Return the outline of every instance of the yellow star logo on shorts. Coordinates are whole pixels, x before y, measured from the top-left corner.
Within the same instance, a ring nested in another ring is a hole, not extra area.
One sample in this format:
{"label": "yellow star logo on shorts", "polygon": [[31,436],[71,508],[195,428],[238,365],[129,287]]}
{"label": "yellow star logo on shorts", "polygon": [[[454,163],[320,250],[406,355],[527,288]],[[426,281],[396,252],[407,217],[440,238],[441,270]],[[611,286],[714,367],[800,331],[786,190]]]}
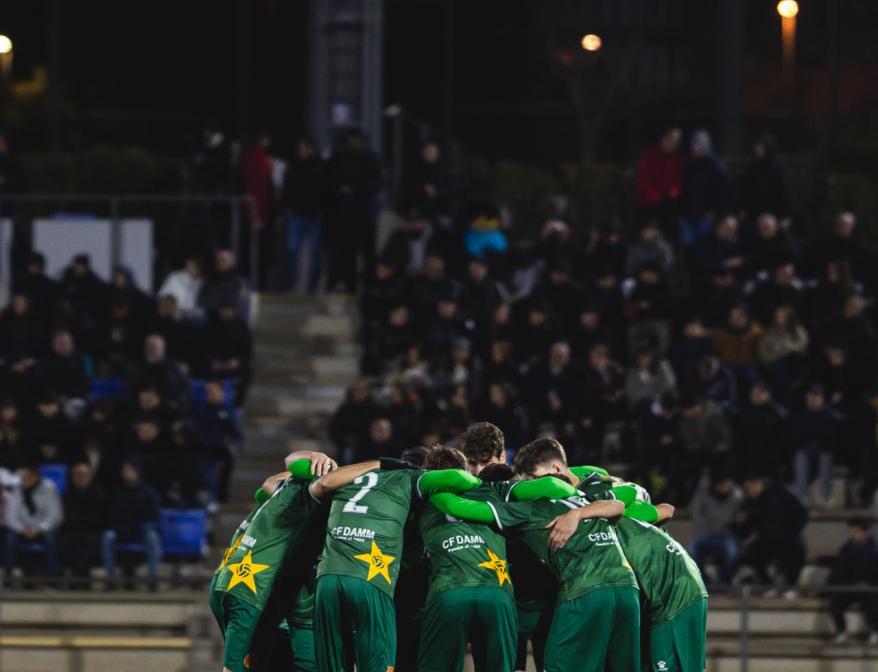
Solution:
{"label": "yellow star logo on shorts", "polygon": [[507,568],[507,562],[494,553],[491,549],[486,549],[490,559],[478,565],[496,573],[498,579],[498,583],[501,587],[506,582],[511,582],[510,579]]}
{"label": "yellow star logo on shorts", "polygon": [[384,555],[374,540],[371,542],[371,553],[355,555],[354,558],[366,563],[368,567],[367,581],[371,581],[376,575],[380,575],[386,580],[388,584],[392,584],[388,569],[395,559],[393,556]]}
{"label": "yellow star logo on shorts", "polygon": [[269,568],[271,565],[253,563],[252,556],[252,550],[250,550],[239,563],[229,565],[231,576],[227,589],[229,591],[238,584],[243,584],[251,590],[255,594],[256,592],[255,575]]}

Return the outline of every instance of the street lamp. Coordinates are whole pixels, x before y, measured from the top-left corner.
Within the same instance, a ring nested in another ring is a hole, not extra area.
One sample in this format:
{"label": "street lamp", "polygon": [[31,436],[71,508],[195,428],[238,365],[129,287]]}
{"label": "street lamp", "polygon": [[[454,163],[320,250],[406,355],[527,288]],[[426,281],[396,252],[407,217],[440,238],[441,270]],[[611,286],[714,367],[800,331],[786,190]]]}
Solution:
{"label": "street lamp", "polygon": [[796,18],[799,11],[799,6],[797,0],[780,0],[776,7],[778,13],[781,17],[782,26],[782,72],[785,83],[789,84],[792,79],[792,75],[794,66],[795,49]]}
{"label": "street lamp", "polygon": [[596,52],[602,47],[602,40],[597,34],[585,34],[581,40],[581,46],[583,50],[590,52]]}
{"label": "street lamp", "polygon": [[11,39],[7,35],[0,34],[0,84],[7,82],[11,78],[13,44]]}

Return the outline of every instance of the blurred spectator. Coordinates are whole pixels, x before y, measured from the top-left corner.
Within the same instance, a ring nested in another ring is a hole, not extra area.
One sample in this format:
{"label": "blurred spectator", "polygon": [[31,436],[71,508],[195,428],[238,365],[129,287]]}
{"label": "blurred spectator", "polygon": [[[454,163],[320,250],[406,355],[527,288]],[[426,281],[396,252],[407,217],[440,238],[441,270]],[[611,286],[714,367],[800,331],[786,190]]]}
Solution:
{"label": "blurred spectator", "polygon": [[396,440],[391,422],[385,417],[378,417],[371,421],[367,436],[358,445],[351,461],[358,462],[377,459],[383,456],[397,457],[401,454],[402,448]]}
{"label": "blurred spectator", "polygon": [[246,212],[251,225],[260,230],[271,225],[271,207],[274,196],[274,189],[272,179],[272,160],[268,154],[268,150],[271,144],[271,137],[266,133],[257,133],[251,145],[245,151],[243,162],[243,180],[244,194],[251,199]]}
{"label": "blurred spectator", "polygon": [[390,266],[398,272],[417,273],[424,269],[427,256],[429,252],[437,252],[432,244],[433,226],[419,209],[412,207],[399,208],[400,224],[390,235],[386,242],[382,251],[382,262]]}
{"label": "blurred spectator", "polygon": [[758,356],[767,377],[775,391],[785,393],[799,378],[809,341],[808,333],[791,307],[779,306],[774,311],[765,331],[758,344]]}
{"label": "blurred spectator", "polygon": [[746,262],[741,245],[738,239],[738,219],[731,215],[727,215],[716,221],[711,233],[701,238],[696,247],[695,262],[698,275],[704,278],[710,277],[718,271],[736,273],[740,271]]}
{"label": "blurred spectator", "polygon": [[571,361],[569,344],[562,342],[557,342],[550,347],[547,361],[538,364],[531,371],[527,379],[525,395],[535,423],[552,423],[555,432],[564,435],[570,435],[578,411],[577,404],[577,391],[581,380]]}
{"label": "blurred spectator", "polygon": [[695,368],[695,375],[692,385],[696,393],[715,403],[726,413],[732,413],[737,407],[738,397],[737,382],[734,374],[728,367],[723,365],[715,355],[707,355],[699,360]]}
{"label": "blurred spectator", "polygon": [[584,253],[583,268],[592,277],[582,278],[597,280],[601,273],[619,277],[624,276],[628,246],[622,235],[621,228],[617,220],[611,220],[591,229]]}
{"label": "blurred spectator", "polygon": [[98,326],[96,355],[100,362],[100,368],[109,376],[117,376],[124,373],[129,362],[137,358],[142,347],[145,330],[145,324],[136,314],[132,307],[130,300],[121,297],[111,303],[108,313]]}
{"label": "blurred spectator", "polygon": [[628,348],[631,353],[644,348],[653,348],[660,356],[666,353],[670,340],[670,321],[673,313],[671,292],[668,283],[655,264],[646,264],[639,269],[636,283],[628,298],[627,313],[631,321],[628,331]]}
{"label": "blurred spectator", "polygon": [[672,477],[681,470],[677,459],[683,449],[680,442],[679,427],[679,416],[676,399],[671,394],[665,394],[651,404],[639,417],[638,433],[640,451],[639,458],[643,478],[652,480],[655,476],[662,475],[669,477],[669,487],[663,491],[663,497],[669,500],[674,499],[679,492],[668,493],[677,485]]}
{"label": "blurred spectator", "polygon": [[334,291],[342,290],[351,293],[357,289],[358,256],[362,257],[365,277],[370,277],[374,265],[375,245],[375,201],[383,182],[381,165],[377,155],[368,146],[365,134],[360,129],[353,129],[337,139],[330,159],[326,167],[328,206],[325,228],[328,259],[327,290]]}
{"label": "blurred spectator", "polygon": [[94,272],[91,267],[89,254],[78,254],[73,259],[70,265],[64,271],[61,282],[63,297],[80,316],[85,316],[93,323],[97,322],[100,318],[108,296],[108,287]]}
{"label": "blurred spectator", "polygon": [[658,143],[643,150],[640,155],[637,166],[636,185],[636,204],[644,217],[655,217],[666,224],[670,223],[676,211],[678,199],[680,195],[683,169],[683,160],[678,150],[681,141],[682,133],[677,127],[664,130]]}
{"label": "blurred spectator", "polygon": [[633,411],[645,409],[664,394],[674,394],[676,390],[676,377],[672,368],[667,360],[658,358],[652,349],[644,348],[637,352],[633,365],[628,370],[626,375],[625,392],[629,408]]}
{"label": "blurred spectator", "polygon": [[633,277],[639,274],[640,270],[646,266],[650,265],[658,268],[664,278],[670,277],[674,259],[673,249],[670,244],[663,236],[656,220],[648,220],[640,230],[638,241],[629,246],[625,266],[625,272],[628,277]]}
{"label": "blurred spectator", "polygon": [[435,140],[428,140],[422,145],[419,159],[413,170],[409,173],[410,177],[404,188],[407,201],[416,205],[421,212],[429,219],[434,221],[438,218],[449,215],[451,191],[451,180],[443,164],[440,146]]}
{"label": "blurred spectator", "polygon": [[70,470],[70,485],[63,498],[64,523],[61,529],[60,542],[62,562],[63,566],[70,571],[74,579],[87,581],[91,565],[97,557],[101,535],[104,530],[107,513],[107,503],[106,496],[102,489],[94,483],[94,472],[88,463],[75,463]]}
{"label": "blurred spectator", "polygon": [[[853,518],[848,522],[850,538],[839,548],[826,584],[833,587],[863,587],[873,589],[878,588],[878,551],[869,521],[861,518]],[[878,594],[847,592],[832,594],[830,600],[830,609],[836,633],[834,644],[843,644],[849,641],[846,630],[845,613],[856,604],[860,605],[869,634],[868,642],[871,646],[878,644]]]}
{"label": "blurred spectator", "polygon": [[785,261],[776,264],[772,269],[771,279],[758,284],[754,290],[750,299],[750,305],[755,319],[764,325],[770,322],[776,310],[781,307],[788,306],[798,314],[802,311],[804,300],[804,294],[801,283],[796,279],[796,273],[794,265]]}
{"label": "blurred spectator", "polygon": [[818,269],[824,269],[828,263],[833,262],[844,265],[849,269],[854,279],[874,289],[875,274],[874,269],[874,254],[869,250],[858,226],[855,214],[850,211],[841,211],[835,217],[832,224],[832,229],[829,235],[817,241],[812,256],[814,264]]}
{"label": "blurred spectator", "polygon": [[193,320],[183,320],[175,298],[170,295],[164,295],[159,298],[156,312],[148,326],[148,333],[155,334],[163,338],[166,344],[167,354],[170,359],[179,361],[194,362],[197,358],[198,327]]}
{"label": "blurred spectator", "polygon": [[206,403],[197,407],[194,414],[195,427],[206,452],[204,456],[217,475],[215,482],[216,493],[220,501],[227,501],[228,489],[234,462],[234,457],[240,448],[243,441],[243,433],[235,411],[230,405],[221,382],[211,381],[205,385]]}
{"label": "blurred spectator", "polygon": [[[757,583],[770,584],[768,567],[774,564],[786,587],[785,597],[795,597],[795,587],[805,560],[805,547],[802,532],[808,519],[808,511],[799,499],[781,484],[759,476],[748,476],[743,483],[743,489],[746,496],[743,506],[736,516],[736,529],[742,538],[744,547],[740,563],[750,565],[755,573]],[[766,598],[775,596],[779,593],[775,587],[766,592]]]}
{"label": "blurred spectator", "polygon": [[168,296],[173,297],[181,314],[187,317],[195,317],[198,310],[198,298],[204,281],[203,276],[202,262],[197,257],[191,257],[186,259],[185,263],[182,269],[169,273],[158,292],[159,298]]}
{"label": "blurred spectator", "polygon": [[516,450],[524,445],[527,425],[527,418],[522,407],[518,405],[514,388],[507,384],[495,384],[488,385],[487,398],[476,410],[475,416],[481,420],[503,428],[506,443],[512,450]]}
{"label": "blurred spectator", "polygon": [[725,324],[712,332],[711,336],[713,347],[719,360],[733,368],[739,375],[743,374],[752,380],[757,360],[758,345],[763,335],[763,329],[758,323],[751,321],[746,305],[738,304],[730,310]]}
{"label": "blurred spectator", "polygon": [[795,263],[798,258],[798,248],[795,240],[789,232],[780,226],[776,217],[770,214],[762,214],[757,218],[755,237],[751,243],[747,255],[750,274],[760,279],[779,266],[789,263]]}
{"label": "blurred spectator", "polygon": [[684,163],[681,199],[682,211],[683,215],[681,237],[684,246],[689,247],[696,243],[698,239],[710,232],[714,220],[726,212],[728,195],[727,175],[725,167],[713,152],[711,138],[707,131],[700,129],[693,134],[690,143],[690,154]]}
{"label": "blurred spectator", "polygon": [[352,384],[348,389],[345,400],[329,420],[328,431],[330,438],[340,455],[350,455],[358,445],[366,439],[372,421],[379,413],[378,408],[370,395],[366,380],[360,379]]}
{"label": "blurred spectator", "polygon": [[737,513],[743,502],[743,493],[731,476],[718,470],[712,478],[702,477],[699,481],[695,494],[689,507],[692,514],[692,540],[690,546],[690,553],[704,576],[710,581],[710,574],[704,571],[708,559],[716,563],[718,581],[721,585],[730,586],[737,570],[739,551],[738,540],[732,529]]}
{"label": "blurred spectator", "polygon": [[742,203],[745,217],[752,219],[764,213],[770,214],[781,220],[788,216],[789,209],[785,171],[776,156],[776,145],[773,137],[769,135],[762,135],[754,143],[752,149],[752,160],[743,176],[742,183]]}
{"label": "blurred spectator", "polygon": [[866,392],[865,400],[853,415],[851,425],[852,449],[851,461],[857,473],[861,475],[863,479],[857,495],[857,504],[864,508],[871,506],[878,502],[876,495],[878,488],[878,385],[872,384]]}
{"label": "blurred spectator", "polygon": [[731,450],[731,432],[726,419],[719,407],[713,402],[692,394],[680,401],[681,414],[679,424],[680,439],[687,454],[686,459],[691,460],[693,464],[703,467],[711,465],[726,457]]}
{"label": "blurred spectator", "polygon": [[503,253],[507,250],[508,242],[506,236],[501,229],[501,218],[499,210],[494,206],[489,206],[481,209],[470,220],[465,237],[464,245],[467,253],[472,256],[498,255]]}
{"label": "blurred spectator", "polygon": [[235,304],[223,302],[214,314],[209,315],[203,347],[208,366],[208,371],[211,376],[234,380],[236,389],[236,405],[242,406],[246,397],[251,375],[251,361],[253,352],[252,335],[248,326],[240,316]]}
{"label": "blurred spectator", "polygon": [[246,283],[239,275],[234,254],[229,249],[221,249],[216,252],[215,256],[213,273],[208,276],[201,287],[198,297],[198,304],[201,309],[207,312],[218,309],[220,305],[227,304],[241,305],[246,295]]}
{"label": "blurred spectator", "polygon": [[9,398],[0,400],[0,470],[4,469],[10,472],[17,470],[24,463],[24,457],[19,445],[21,433],[20,421],[17,407],[13,401]]}
{"label": "blurred spectator", "polygon": [[16,293],[21,293],[28,297],[30,304],[38,314],[40,323],[48,324],[53,316],[54,311],[61,294],[61,289],[59,283],[46,275],[45,268],[46,263],[45,256],[38,252],[33,252],[30,256],[24,273],[16,280],[14,289]]}
{"label": "blurred spectator", "polygon": [[44,388],[51,389],[59,394],[67,412],[75,418],[85,405],[85,398],[89,392],[90,384],[89,379],[90,363],[80,352],[76,351],[73,337],[70,332],[62,330],[55,333],[52,339],[52,351],[41,368],[40,381]]}
{"label": "blurred spectator", "polygon": [[804,409],[790,417],[790,438],[793,458],[794,483],[797,494],[804,499],[808,497],[808,486],[816,473],[819,483],[819,490],[823,505],[827,507],[831,493],[831,481],[833,460],[836,447],[838,424],[834,414],[826,405],[825,390],[818,384],[812,384],[806,391]]}
{"label": "blurred spectator", "polygon": [[322,247],[321,242],[321,220],[325,197],[324,182],[324,165],[312,140],[307,137],[301,137],[296,141],[295,155],[288,165],[284,177],[282,203],[287,211],[286,231],[287,249],[289,256],[289,275],[291,288],[295,290],[299,283],[299,263],[303,244],[307,246],[307,262],[308,272],[306,288],[311,293],[316,291],[320,276]]}
{"label": "blurred spectator", "polygon": [[[109,501],[107,527],[102,536],[101,546],[103,563],[110,588],[116,587],[117,544],[142,544],[147,564],[147,575],[153,587],[158,577],[158,566],[161,556],[161,544],[158,530],[159,516],[159,497],[155,490],[143,483],[137,461],[129,460],[121,468],[121,482],[111,495]],[[124,569],[129,576],[133,573],[133,567],[125,565]]]}
{"label": "blurred spectator", "polygon": [[38,464],[69,464],[81,458],[79,439],[74,423],[63,413],[59,398],[51,391],[46,391],[39,398],[33,416],[27,419],[22,441],[31,462]]}
{"label": "blurred spectator", "polygon": [[144,342],[143,361],[134,365],[128,378],[129,389],[139,389],[150,386],[155,387],[163,398],[175,409],[182,410],[188,406],[189,401],[189,382],[188,377],[179,363],[168,359],[166,349],[166,343],[161,336],[153,334],[146,337]]}
{"label": "blurred spectator", "polygon": [[606,424],[623,419],[625,412],[624,383],[624,373],[622,367],[612,359],[607,345],[599,343],[592,347],[583,376],[582,391],[579,395],[578,426],[586,455],[581,457],[594,457],[602,445]]}
{"label": "blurred spectator", "polygon": [[45,341],[40,324],[32,312],[29,299],[24,294],[16,293],[12,297],[9,305],[0,316],[0,356],[4,365],[0,373],[3,377],[3,387],[11,397],[20,403],[27,403],[33,399],[36,358],[42,352],[42,345]]}
{"label": "blurred spectator", "polygon": [[63,520],[63,510],[61,500],[54,483],[43,478],[35,465],[27,465],[19,468],[20,486],[14,490],[6,505],[6,539],[4,569],[4,581],[8,583],[11,579],[20,545],[40,544],[45,559],[45,574],[54,577],[57,573],[57,532]]}
{"label": "blurred spectator", "polygon": [[736,459],[739,473],[750,472],[773,478],[778,477],[788,458],[786,447],[786,409],[773,400],[770,387],[763,381],[756,381],[750,388],[748,400],[743,406],[737,417],[735,432],[736,446]]}

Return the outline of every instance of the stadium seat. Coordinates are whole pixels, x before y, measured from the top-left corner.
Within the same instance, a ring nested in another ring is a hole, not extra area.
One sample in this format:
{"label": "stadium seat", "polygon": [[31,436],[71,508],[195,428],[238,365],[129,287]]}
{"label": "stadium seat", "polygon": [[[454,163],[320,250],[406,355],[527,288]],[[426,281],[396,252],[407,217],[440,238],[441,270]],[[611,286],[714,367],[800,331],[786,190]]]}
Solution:
{"label": "stadium seat", "polygon": [[202,558],[205,554],[207,543],[207,512],[203,509],[180,510],[176,509],[162,509],[160,513],[160,531],[163,557],[167,559],[178,558]]}
{"label": "stadium seat", "polygon": [[121,378],[110,378],[106,379],[96,378],[91,381],[90,397],[93,399],[109,397],[118,397],[122,396],[125,390],[125,381]]}
{"label": "stadium seat", "polygon": [[59,494],[64,495],[67,489],[68,467],[66,464],[45,464],[39,466],[39,471],[43,478],[54,483]]}

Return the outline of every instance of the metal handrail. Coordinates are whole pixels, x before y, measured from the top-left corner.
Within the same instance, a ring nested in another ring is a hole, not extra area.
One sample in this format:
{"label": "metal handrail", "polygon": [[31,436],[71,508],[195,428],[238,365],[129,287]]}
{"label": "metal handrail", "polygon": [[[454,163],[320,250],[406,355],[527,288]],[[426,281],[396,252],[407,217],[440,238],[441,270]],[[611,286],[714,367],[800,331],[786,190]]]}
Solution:
{"label": "metal handrail", "polygon": [[[237,194],[231,195],[196,194],[137,194],[31,193],[0,194],[0,215],[2,215],[3,203],[75,202],[86,203],[103,201],[109,206],[111,227],[111,250],[113,266],[117,264],[121,255],[120,205],[130,203],[181,203],[214,203],[228,206],[230,215],[232,251],[239,259],[241,227],[241,208],[246,206],[253,220],[255,211],[253,196]],[[252,288],[258,286],[259,270],[259,222],[254,222],[257,226],[250,226],[249,254],[250,284]]]}

